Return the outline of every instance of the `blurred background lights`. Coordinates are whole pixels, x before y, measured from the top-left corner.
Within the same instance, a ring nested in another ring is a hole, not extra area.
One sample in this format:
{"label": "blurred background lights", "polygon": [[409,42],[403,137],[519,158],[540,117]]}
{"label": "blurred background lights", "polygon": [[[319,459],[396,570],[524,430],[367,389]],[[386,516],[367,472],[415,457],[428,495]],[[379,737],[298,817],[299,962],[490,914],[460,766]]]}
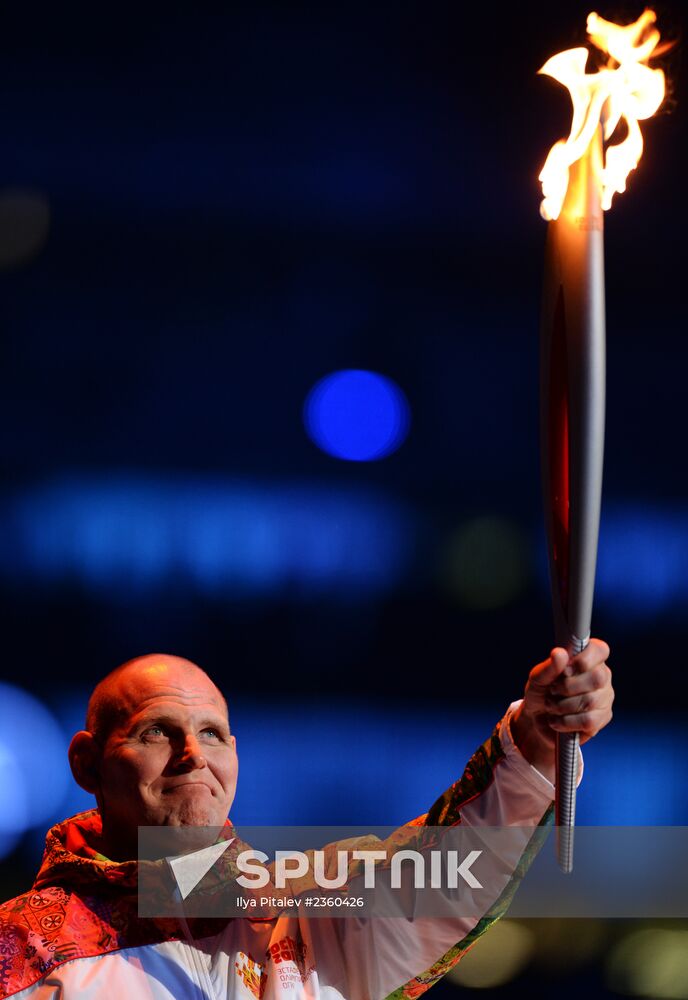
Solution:
{"label": "blurred background lights", "polygon": [[488,610],[506,605],[520,595],[527,585],[530,573],[528,544],[520,527],[515,523],[499,517],[484,516],[472,519],[461,525],[449,539],[442,561],[442,575],[445,586],[458,602],[471,609]]}
{"label": "blurred background lights", "polygon": [[688,930],[655,927],[639,930],[627,935],[616,945],[609,955],[606,965],[607,985],[616,992],[626,995],[650,998],[654,1000],[688,1000]]}
{"label": "blurred background lights", "polygon": [[[537,953],[535,960],[538,970],[548,975],[574,974],[578,968],[593,964],[598,957],[608,951],[612,922],[598,919],[564,918],[549,917],[527,921],[526,925],[533,931],[537,944]],[[570,946],[575,940],[575,947]]]}
{"label": "blurred background lights", "polygon": [[57,587],[64,580],[81,581],[98,594],[141,593],[190,584],[199,592],[214,596],[245,595],[257,598],[284,592],[296,599],[314,594],[340,599],[384,592],[404,575],[410,556],[414,526],[413,513],[396,499],[369,488],[336,489],[317,483],[285,481],[256,482],[216,477],[123,475],[66,477],[15,493],[0,516],[0,578],[9,576],[13,584],[38,580]]}
{"label": "blurred background lights", "polygon": [[41,192],[28,189],[7,189],[0,191],[0,269],[18,267],[30,261],[42,250],[46,242],[49,230],[50,216],[48,201]]}
{"label": "blurred background lights", "polygon": [[493,989],[502,986],[518,976],[529,964],[535,951],[536,941],[532,930],[522,924],[507,920],[499,920],[475,945],[447,975],[451,982],[464,988],[485,989]]}
{"label": "blurred background lights", "polygon": [[361,462],[378,460],[397,450],[406,438],[410,423],[410,413],[408,403],[401,389],[388,377],[366,370],[348,369],[338,371],[324,377],[310,391],[304,406],[304,423],[309,436],[317,446],[330,455],[344,460]]}
{"label": "blurred background lights", "polygon": [[0,815],[0,848],[10,849],[12,836],[45,822],[60,805],[70,780],[67,758],[67,742],[58,724],[45,706],[30,694],[13,685],[0,683]]}
{"label": "blurred background lights", "polygon": [[610,614],[622,617],[625,626],[634,621],[653,619],[659,615],[672,612],[683,617],[688,599],[688,516],[685,510],[677,507],[631,503],[609,503],[604,507],[600,533],[600,544],[596,585],[596,595],[600,603]]}
{"label": "blurred background lights", "polygon": [[[680,733],[681,747],[685,739],[685,724],[679,713],[673,716],[667,711],[660,717],[631,713],[615,706],[615,723],[584,747],[586,766],[584,783],[581,787],[577,812],[581,823],[591,825],[685,825],[688,821],[688,801],[684,792],[688,782],[688,761],[685,754],[676,752],[676,737]],[[636,755],[633,744],[633,733],[642,734],[643,752]],[[634,775],[628,770],[631,758]],[[643,795],[638,794],[638,788],[643,788]]]}
{"label": "blurred background lights", "polygon": [[15,756],[4,744],[0,735],[0,859],[12,851],[28,824],[28,789]]}

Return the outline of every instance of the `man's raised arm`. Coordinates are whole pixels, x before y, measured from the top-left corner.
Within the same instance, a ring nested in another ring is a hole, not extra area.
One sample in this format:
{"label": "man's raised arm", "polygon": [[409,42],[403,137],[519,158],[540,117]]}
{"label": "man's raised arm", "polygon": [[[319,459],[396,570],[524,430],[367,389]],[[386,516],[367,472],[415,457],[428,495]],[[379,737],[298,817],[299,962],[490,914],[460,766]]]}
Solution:
{"label": "man's raised arm", "polygon": [[472,755],[461,776],[413,826],[517,828],[507,840],[509,857],[500,859],[500,866],[507,865],[511,875],[496,877],[494,898],[481,914],[453,918],[422,917],[410,920],[374,916],[370,920],[302,921],[302,931],[317,958],[323,981],[336,987],[343,997],[370,1000],[406,1000],[425,991],[454,966],[479,937],[504,914],[541,840],[532,836],[536,828],[548,822],[552,816],[555,732],[579,731],[583,743],[610,722],[614,695],[606,659],[610,652],[606,643],[593,639],[585,650],[570,661],[565,650],[555,648],[549,658],[531,669],[522,700],[512,704],[491,735]]}

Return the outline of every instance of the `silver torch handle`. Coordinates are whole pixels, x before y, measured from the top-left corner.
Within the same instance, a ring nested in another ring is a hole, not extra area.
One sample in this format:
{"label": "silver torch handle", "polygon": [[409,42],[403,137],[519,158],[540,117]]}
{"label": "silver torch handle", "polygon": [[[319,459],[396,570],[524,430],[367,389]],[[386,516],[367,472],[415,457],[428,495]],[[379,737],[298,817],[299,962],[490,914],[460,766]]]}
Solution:
{"label": "silver torch handle", "polygon": [[[578,733],[556,733],[555,779],[556,797],[555,803],[556,847],[558,862],[561,870],[565,873],[571,873],[573,866],[573,857],[577,780],[578,776],[580,739]],[[568,648],[571,656],[581,651],[587,646],[588,639],[569,642]]]}

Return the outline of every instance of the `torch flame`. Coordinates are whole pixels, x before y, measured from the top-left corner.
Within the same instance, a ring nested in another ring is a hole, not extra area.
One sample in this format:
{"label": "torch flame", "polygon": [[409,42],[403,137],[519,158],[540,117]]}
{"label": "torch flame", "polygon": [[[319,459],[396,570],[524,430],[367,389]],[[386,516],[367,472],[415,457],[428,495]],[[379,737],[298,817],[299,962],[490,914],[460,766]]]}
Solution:
{"label": "torch flame", "polygon": [[614,193],[625,191],[627,175],[638,165],[643,149],[643,140],[638,122],[654,115],[665,97],[665,79],[662,70],[650,68],[647,64],[661,37],[654,25],[656,16],[653,10],[645,10],[635,23],[624,26],[608,22],[593,12],[587,18],[587,31],[590,42],[609,56],[607,66],[594,74],[585,73],[589,50],[581,47],[563,51],[550,58],[539,72],[550,76],[569,89],[573,105],[572,125],[569,137],[554,144],[539,176],[544,196],[540,210],[542,217],[551,221],[559,216],[568,186],[570,166],[584,155],[598,127],[602,123],[604,140],[610,140],[621,120],[625,123],[627,134],[621,142],[607,147],[602,175],[602,209],[610,209]]}

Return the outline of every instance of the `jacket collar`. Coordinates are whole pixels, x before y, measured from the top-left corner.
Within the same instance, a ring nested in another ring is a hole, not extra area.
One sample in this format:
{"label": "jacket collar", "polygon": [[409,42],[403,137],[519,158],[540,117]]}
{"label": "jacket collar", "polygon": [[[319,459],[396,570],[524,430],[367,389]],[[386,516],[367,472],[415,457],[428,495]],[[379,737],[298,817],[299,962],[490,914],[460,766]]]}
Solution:
{"label": "jacket collar", "polygon": [[43,859],[32,888],[39,889],[49,886],[61,885],[72,890],[101,891],[109,887],[113,889],[135,888],[137,883],[138,861],[113,862],[100,852],[102,837],[102,821],[98,809],[92,809],[75,815],[55,825],[48,831]]}

